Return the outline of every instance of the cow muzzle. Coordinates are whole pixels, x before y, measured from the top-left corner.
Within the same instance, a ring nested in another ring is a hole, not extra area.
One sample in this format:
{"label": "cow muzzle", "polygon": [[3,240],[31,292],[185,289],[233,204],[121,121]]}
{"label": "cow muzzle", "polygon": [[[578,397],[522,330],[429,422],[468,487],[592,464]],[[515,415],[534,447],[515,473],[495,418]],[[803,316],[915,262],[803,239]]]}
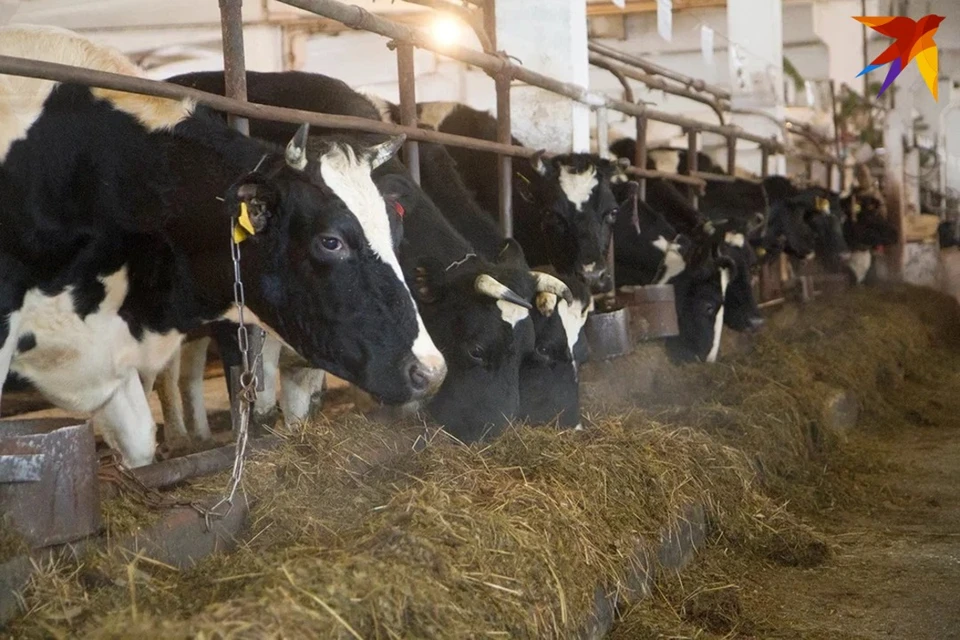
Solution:
{"label": "cow muzzle", "polygon": [[587,265],[581,265],[578,269],[578,274],[590,288],[592,294],[608,293],[612,288],[612,279],[605,266],[601,266],[598,268],[596,263],[592,263]]}
{"label": "cow muzzle", "polygon": [[445,360],[438,356],[429,356],[422,359],[411,357],[405,368],[411,399],[420,400],[433,396],[440,388],[447,373],[447,366]]}

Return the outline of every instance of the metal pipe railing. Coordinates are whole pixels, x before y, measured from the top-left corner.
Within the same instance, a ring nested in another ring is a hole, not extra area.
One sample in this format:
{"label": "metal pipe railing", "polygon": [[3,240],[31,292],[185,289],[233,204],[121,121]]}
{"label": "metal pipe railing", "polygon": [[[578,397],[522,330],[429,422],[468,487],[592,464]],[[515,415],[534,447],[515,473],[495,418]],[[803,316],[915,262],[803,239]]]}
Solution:
{"label": "metal pipe railing", "polygon": [[649,119],[690,129],[736,137],[770,147],[774,152],[782,152],[782,147],[776,140],[748,133],[737,127],[710,125],[696,120],[659,111],[594,93],[582,86],[557,80],[513,63],[505,56],[494,56],[461,46],[442,47],[433,43],[421,29],[407,26],[375,15],[357,6],[345,4],[336,0],[279,0],[284,3],[342,23],[351,28],[372,32],[397,41],[408,42],[416,46],[483,69],[495,77],[501,74],[522,82],[574,100],[593,108],[605,106],[611,110],[633,116],[645,116]]}
{"label": "metal pipe railing", "polygon": [[299,124],[306,123],[318,127],[394,135],[406,135],[409,139],[525,158],[530,158],[537,154],[536,150],[516,145],[506,145],[479,139],[352,116],[335,115],[242,101],[166,82],[11,56],[0,55],[0,73],[62,82],[75,83],[95,87],[177,100],[188,99],[216,110],[253,119],[260,119]]}
{"label": "metal pipe railing", "polygon": [[731,100],[731,95],[729,91],[702,81],[671,70],[638,57],[620,51],[592,40],[588,45],[589,52],[600,54],[629,65],[637,67],[649,74],[669,79],[700,92],[712,95],[719,100]]}
{"label": "metal pipe railing", "polygon": [[[230,98],[245,101],[247,97],[246,72],[245,65],[242,20],[242,0],[219,0],[221,19],[222,45],[223,53],[225,88],[225,95]],[[235,129],[245,135],[249,135],[249,123],[247,119],[230,114],[228,118],[228,124]]]}
{"label": "metal pipe railing", "polygon": [[718,117],[720,127],[726,124],[723,113],[724,105],[718,100],[686,88],[673,86],[665,80],[633,69],[618,62],[608,59],[600,54],[590,53],[589,58],[590,64],[609,71],[619,78],[629,78],[645,84],[652,89],[662,91],[668,94],[692,100],[710,107]]}

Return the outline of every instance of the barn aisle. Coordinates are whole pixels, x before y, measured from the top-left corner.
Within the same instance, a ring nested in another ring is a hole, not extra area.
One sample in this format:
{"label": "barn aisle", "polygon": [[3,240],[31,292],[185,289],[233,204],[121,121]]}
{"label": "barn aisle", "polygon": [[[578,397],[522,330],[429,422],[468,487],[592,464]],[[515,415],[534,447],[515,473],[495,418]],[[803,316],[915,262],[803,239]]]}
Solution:
{"label": "barn aisle", "polygon": [[877,490],[876,501],[869,510],[824,514],[822,526],[834,552],[832,561],[813,569],[781,569],[760,575],[746,598],[746,609],[757,608],[756,615],[772,624],[770,637],[946,640],[960,637],[960,435],[960,430],[937,425],[917,428],[863,442],[877,457],[891,465],[868,480]]}

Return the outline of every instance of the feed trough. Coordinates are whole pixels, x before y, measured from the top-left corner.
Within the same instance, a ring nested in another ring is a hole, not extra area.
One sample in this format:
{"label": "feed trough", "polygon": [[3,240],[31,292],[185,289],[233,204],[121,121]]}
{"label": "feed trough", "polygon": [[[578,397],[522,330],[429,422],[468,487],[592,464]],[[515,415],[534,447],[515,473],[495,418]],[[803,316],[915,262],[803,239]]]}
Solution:
{"label": "feed trough", "polygon": [[675,303],[675,291],[672,284],[662,285],[628,286],[620,287],[620,303],[630,308],[630,319],[634,340],[646,340],[670,337],[679,335],[679,329]]}
{"label": "feed trough", "polygon": [[10,525],[32,547],[36,548],[73,541],[97,532],[101,526],[100,500],[95,443],[92,426],[88,422],[65,418],[49,419],[10,420],[0,422],[0,512]]}
{"label": "feed trough", "polygon": [[632,334],[629,308],[621,305],[611,298],[603,298],[597,302],[596,311],[590,315],[585,325],[585,329],[591,360],[606,360],[630,354],[634,351],[634,339]]}

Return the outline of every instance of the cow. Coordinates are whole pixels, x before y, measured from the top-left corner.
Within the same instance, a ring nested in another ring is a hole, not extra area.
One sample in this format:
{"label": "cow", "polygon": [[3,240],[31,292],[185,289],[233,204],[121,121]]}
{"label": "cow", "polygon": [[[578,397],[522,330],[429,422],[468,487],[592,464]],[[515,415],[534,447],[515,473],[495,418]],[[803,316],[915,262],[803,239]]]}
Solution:
{"label": "cow", "polygon": [[[556,421],[560,429],[580,426],[580,414],[578,366],[585,358],[586,343],[583,330],[588,314],[593,308],[593,300],[588,287],[577,278],[553,274],[572,293],[572,299],[556,294],[565,292],[555,283],[553,292],[540,285],[531,314],[535,336],[535,349],[521,364],[519,377],[520,385],[518,419],[536,424]],[[507,255],[518,268],[529,269],[521,247],[515,242],[507,242],[490,216],[480,208],[466,188],[456,166],[445,147],[433,144],[420,144],[421,186],[432,198],[448,221],[487,259],[503,259]]]}
{"label": "cow", "polygon": [[880,252],[885,247],[897,244],[899,240],[899,235],[896,229],[885,216],[883,202],[871,193],[856,189],[840,200],[840,207],[844,214],[843,231],[851,252],[849,266],[853,281],[857,284],[863,283],[873,263],[874,252]]}
{"label": "cow", "polygon": [[675,291],[679,336],[667,340],[668,353],[674,360],[716,362],[725,315],[725,299],[730,282],[736,275],[736,263],[722,254],[722,244],[714,234],[700,232],[692,239],[678,233],[661,213],[639,199],[636,182],[617,183],[615,192],[624,212],[614,229],[617,283],[626,285],[673,284]]}
{"label": "cow", "polygon": [[[724,324],[736,331],[758,331],[764,324],[752,287],[751,271],[757,262],[756,252],[748,240],[757,225],[757,221],[734,218],[713,220],[710,225],[675,184],[663,179],[646,179],[646,202],[650,211],[639,211],[645,218],[639,225],[644,233],[669,228],[682,243],[700,242],[713,243],[720,254],[733,262],[736,268],[727,272],[730,278],[724,300]],[[675,248],[666,254],[660,249],[655,263],[634,254],[639,251],[649,251],[649,243],[628,240],[630,223],[625,219],[617,223],[621,240],[616,245],[618,281],[644,284],[657,283],[658,279],[647,273],[625,274],[643,264],[675,264],[672,274],[660,279],[665,282],[686,267]],[[625,137],[611,145],[610,152],[626,161],[632,161],[635,145],[633,140]],[[660,230],[650,236],[658,245],[667,246],[667,236],[659,240],[664,231]],[[648,168],[656,168],[652,159],[648,163]]]}
{"label": "cow", "polygon": [[[371,146],[347,135],[325,137],[308,153],[308,126],[300,127],[284,148],[248,138],[228,127],[221,117],[189,100],[171,100],[27,78],[6,77],[0,89],[0,226],[0,380],[11,370],[30,381],[50,402],[69,411],[92,412],[106,439],[132,468],[151,463],[155,452],[155,426],[142,384],[164,369],[186,333],[214,320],[238,320],[229,233],[238,239],[247,319],[257,322],[317,367],[334,372],[387,402],[400,403],[430,397],[442,384],[448,366],[425,328],[393,247],[400,232],[370,174],[395,154],[403,138],[389,138]],[[118,52],[63,29],[17,25],[0,29],[0,53],[143,77],[142,71]]]}
{"label": "cow", "polygon": [[[558,155],[544,161],[539,155],[529,162],[513,161],[512,205],[515,235],[531,265],[552,265],[558,274],[582,277],[594,293],[607,293],[613,285],[605,261],[617,208],[610,181],[617,169],[615,164],[594,154],[574,153]],[[417,104],[419,122],[442,132],[493,141],[497,141],[497,122],[491,114],[458,103],[433,102]],[[482,209],[492,215],[499,210],[498,164],[494,154],[449,146],[448,151],[456,162],[461,176]],[[397,118],[396,107],[381,109],[382,114]],[[514,137],[513,144],[523,144]]]}
{"label": "cow", "polygon": [[[530,311],[535,295],[549,293],[569,300],[570,291],[561,281],[531,270],[496,238],[481,252],[443,216],[454,216],[472,203],[464,187],[450,183],[450,174],[433,181],[444,185],[427,193],[416,186],[401,163],[394,161],[375,171],[375,182],[388,199],[404,213],[404,239],[401,258],[428,328],[451,366],[445,382],[427,408],[430,414],[458,438],[468,442],[494,435],[518,415],[518,371],[521,362],[535,349]],[[247,94],[250,101],[379,120],[379,112],[373,103],[340,81],[322,75],[297,72],[275,73],[247,73]],[[172,77],[169,81],[216,93],[224,92],[222,73],[201,72]],[[273,140],[288,136],[290,125],[254,119],[250,123],[251,135]],[[425,158],[442,152],[445,156],[431,165],[441,170],[451,161],[442,147],[422,145]]]}

